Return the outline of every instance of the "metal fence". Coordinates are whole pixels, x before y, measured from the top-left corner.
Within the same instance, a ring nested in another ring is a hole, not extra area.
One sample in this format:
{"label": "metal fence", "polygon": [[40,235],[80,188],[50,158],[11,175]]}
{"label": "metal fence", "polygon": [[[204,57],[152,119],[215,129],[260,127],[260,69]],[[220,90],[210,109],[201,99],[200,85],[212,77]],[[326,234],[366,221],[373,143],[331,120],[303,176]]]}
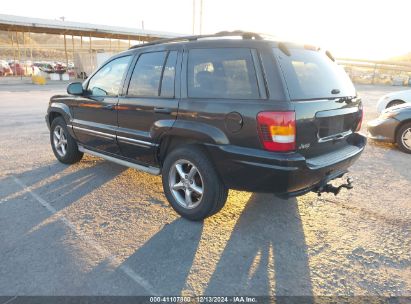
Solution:
{"label": "metal fence", "polygon": [[404,86],[411,86],[411,62],[387,61],[377,61],[356,59],[341,58],[337,59],[339,64],[343,66],[354,83],[371,84],[380,84]]}
{"label": "metal fence", "polygon": [[[90,60],[95,61],[96,54],[101,53],[116,53],[124,50],[128,48],[132,45],[141,43],[144,41],[114,39],[108,38],[98,38],[48,34],[44,33],[31,33],[4,31],[0,31],[0,76],[31,76],[34,70],[33,65],[40,63],[48,64],[54,67],[57,65],[64,66],[67,71],[71,70],[70,77],[74,78],[83,75],[81,67],[77,66],[79,61],[75,58],[86,58],[88,57],[80,54],[89,54]],[[354,83],[371,84],[378,84],[411,86],[411,62],[385,61],[378,61],[344,58],[340,58],[336,61],[344,67],[346,71]],[[12,68],[10,73],[1,67],[9,63]]]}
{"label": "metal fence", "polygon": [[31,33],[4,31],[0,31],[0,76],[4,76],[11,77],[15,76],[20,77],[33,75],[38,67],[48,73],[52,73],[51,70],[60,74],[66,72],[70,72],[70,77],[74,78],[81,74],[76,65],[78,54],[89,54],[86,56],[82,56],[83,59],[89,56],[93,61],[97,54],[106,53],[113,54],[127,49],[133,45],[142,43],[145,41],[127,40],[108,38],[101,38],[85,37],[39,33]]}

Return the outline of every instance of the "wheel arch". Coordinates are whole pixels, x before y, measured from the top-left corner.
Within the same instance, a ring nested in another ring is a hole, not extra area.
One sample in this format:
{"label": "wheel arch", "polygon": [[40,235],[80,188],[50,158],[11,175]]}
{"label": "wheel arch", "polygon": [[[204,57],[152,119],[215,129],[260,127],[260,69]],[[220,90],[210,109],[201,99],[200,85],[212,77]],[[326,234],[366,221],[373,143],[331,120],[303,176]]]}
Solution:
{"label": "wheel arch", "polygon": [[396,99],[391,100],[386,104],[385,109],[386,109],[392,106],[389,106],[394,103],[401,103],[399,104],[405,103],[405,101],[401,99],[396,98]]}
{"label": "wheel arch", "polygon": [[50,127],[52,123],[57,117],[62,117],[64,118],[62,113],[61,113],[57,111],[50,111],[48,115],[48,120]]}
{"label": "wheel arch", "polygon": [[189,137],[185,137],[176,135],[172,135],[168,134],[169,135],[164,135],[161,139],[157,155],[157,160],[161,167],[162,167],[165,159],[170,152],[177,148],[185,146],[194,146],[198,147],[212,160],[206,147],[206,145],[197,138]]}
{"label": "wheel arch", "polygon": [[209,148],[214,144],[210,143],[202,142],[195,138],[189,138],[180,136],[170,135],[165,135],[160,143],[157,155],[156,154],[157,161],[162,171],[164,161],[169,153],[175,149],[182,147],[193,146],[199,148],[205,155],[210,161],[213,165],[215,169],[221,180],[226,181],[223,179],[223,175],[220,168],[216,165],[216,155],[213,155],[213,150]]}
{"label": "wheel arch", "polygon": [[187,145],[196,145],[201,147],[209,154],[207,147],[207,145],[220,145],[229,144],[229,140],[224,132],[220,129],[214,126],[208,124],[192,121],[178,120],[174,122],[171,128],[162,134],[158,141],[159,147],[157,154],[157,160],[161,166],[167,153],[178,146]]}
{"label": "wheel arch", "polygon": [[48,109],[48,117],[50,125],[51,125],[52,121],[58,116],[62,116],[67,124],[70,124],[72,117],[69,107],[66,104],[53,102],[54,103],[51,103]]}
{"label": "wheel arch", "polygon": [[67,128],[69,132],[72,137],[76,138],[71,126],[72,116],[69,107],[65,104],[52,102],[54,103],[51,103],[47,111],[47,118],[49,126],[51,127],[53,121],[58,117],[62,117],[64,120],[67,126]]}

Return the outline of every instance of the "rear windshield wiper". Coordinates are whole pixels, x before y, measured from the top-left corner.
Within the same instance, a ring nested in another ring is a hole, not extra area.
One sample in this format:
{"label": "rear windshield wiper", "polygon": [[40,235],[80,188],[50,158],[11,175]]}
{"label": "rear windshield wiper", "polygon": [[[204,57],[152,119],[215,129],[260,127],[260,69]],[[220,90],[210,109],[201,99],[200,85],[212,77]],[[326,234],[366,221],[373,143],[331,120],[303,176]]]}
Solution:
{"label": "rear windshield wiper", "polygon": [[344,102],[348,104],[352,102],[352,100],[356,98],[356,96],[344,96],[346,97],[341,97],[336,100],[336,102],[342,103]]}
{"label": "rear windshield wiper", "polygon": [[[343,97],[338,97],[332,98],[330,99],[335,99],[335,101],[340,103],[344,102],[348,103],[347,104],[352,102],[352,100],[356,97],[354,96],[347,96]],[[331,94],[340,94],[340,90],[338,89],[333,89],[331,92]]]}

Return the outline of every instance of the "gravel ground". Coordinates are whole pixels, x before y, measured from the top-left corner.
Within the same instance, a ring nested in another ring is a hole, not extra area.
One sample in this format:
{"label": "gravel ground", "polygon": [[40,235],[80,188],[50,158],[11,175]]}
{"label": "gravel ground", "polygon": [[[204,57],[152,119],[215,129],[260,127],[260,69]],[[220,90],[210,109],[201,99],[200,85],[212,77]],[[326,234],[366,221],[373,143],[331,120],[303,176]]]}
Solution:
{"label": "gravel ground", "polygon": [[[52,153],[44,117],[49,96],[65,91],[63,86],[51,85],[40,87],[27,85],[0,85],[0,295],[203,295],[360,295],[411,296],[411,156],[400,152],[391,145],[370,142],[359,161],[352,167],[351,175],[355,180],[354,191],[345,191],[339,196],[309,194],[285,201],[271,195],[230,191],[228,202],[222,212],[198,224],[179,218],[168,204],[162,192],[160,177],[156,177],[88,156],[76,165],[66,166],[57,162]],[[380,95],[399,89],[394,87],[357,86],[364,102],[367,120],[375,118],[375,102]]]}

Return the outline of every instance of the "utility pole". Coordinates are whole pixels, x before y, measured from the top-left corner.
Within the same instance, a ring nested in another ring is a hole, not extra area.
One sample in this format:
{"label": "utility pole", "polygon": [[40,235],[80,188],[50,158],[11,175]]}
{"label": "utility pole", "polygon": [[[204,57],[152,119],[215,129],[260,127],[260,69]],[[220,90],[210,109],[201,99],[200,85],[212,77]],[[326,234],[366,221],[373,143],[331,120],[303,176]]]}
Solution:
{"label": "utility pole", "polygon": [[[144,33],[144,20],[142,20],[142,33]],[[144,43],[142,40],[141,43]]]}
{"label": "utility pole", "polygon": [[203,0],[200,0],[200,34],[199,32],[200,36],[202,34],[202,30],[203,16]]}
{"label": "utility pole", "polygon": [[30,45],[30,59],[33,64],[33,54],[32,45],[31,34],[32,33],[28,32],[28,37]]}
{"label": "utility pole", "polygon": [[195,9],[195,4],[196,0],[193,0],[193,4],[192,7],[193,5],[192,18],[192,33],[194,36],[195,32],[195,12],[196,14]]}
{"label": "utility pole", "polygon": [[[19,74],[20,72],[21,80],[22,78],[21,64],[21,60],[20,45],[18,39],[18,33],[17,31],[15,32],[16,36],[16,41],[18,49],[18,59],[20,70]],[[15,74],[16,72],[16,63],[14,63],[15,69]]]}
{"label": "utility pole", "polygon": [[[74,35],[71,36],[72,40],[72,58],[74,64],[75,47],[74,36]],[[67,72],[68,70],[68,65],[67,67]]]}
{"label": "utility pole", "polygon": [[66,64],[66,68],[68,68],[68,56],[67,47],[66,34],[64,34],[64,48],[65,54]]}

